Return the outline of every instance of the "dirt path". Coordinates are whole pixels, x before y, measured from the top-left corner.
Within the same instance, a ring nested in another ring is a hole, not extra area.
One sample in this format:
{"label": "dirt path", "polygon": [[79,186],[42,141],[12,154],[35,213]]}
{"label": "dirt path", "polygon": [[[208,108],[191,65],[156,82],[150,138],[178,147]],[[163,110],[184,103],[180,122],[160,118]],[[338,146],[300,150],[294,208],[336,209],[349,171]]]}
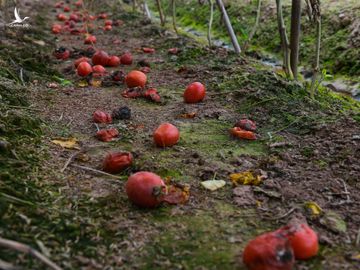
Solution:
{"label": "dirt path", "polygon": [[[126,86],[94,87],[78,87],[79,79],[71,67],[74,59],[56,62],[56,67],[73,85],[48,88],[43,85],[31,96],[33,104],[46,124],[43,144],[49,157],[41,162],[42,182],[57,188],[57,192],[52,192],[53,202],[52,208],[54,221],[51,230],[40,237],[56,262],[69,269],[243,269],[239,260],[243,248],[250,239],[259,234],[282,226],[295,217],[305,220],[319,233],[321,246],[320,254],[316,258],[306,262],[297,262],[296,269],[358,269],[359,261],[350,257],[358,254],[360,219],[359,213],[360,189],[359,183],[360,167],[360,153],[358,112],[346,110],[345,106],[349,101],[321,95],[318,102],[309,101],[306,93],[295,84],[289,83],[251,59],[239,58],[221,49],[211,50],[199,47],[193,41],[145,22],[140,15],[124,11],[120,5],[112,8],[102,6],[99,11],[106,11],[112,20],[121,19],[125,23],[107,32],[96,28],[93,33],[97,38],[96,47],[116,56],[130,50],[134,56],[134,65],[119,68],[126,72],[136,68],[139,61],[145,59],[151,64],[151,71],[148,75],[149,85],[158,89],[164,101],[160,104],[140,99],[126,99],[121,96]],[[153,171],[165,178],[191,186],[189,203],[173,206],[165,205],[153,210],[144,210],[133,206],[126,197],[123,184],[129,175],[140,170]],[[108,111],[127,105],[133,114],[130,120],[117,121],[107,126],[116,127],[120,132],[119,139],[109,143],[100,142],[94,136],[97,130],[92,120],[92,113],[98,109]],[[74,167],[73,164],[101,170],[104,156],[114,150],[131,151],[135,159],[135,165],[119,175],[119,180]],[[180,129],[181,137],[178,145],[165,149],[156,148],[151,137],[154,130],[162,122],[171,122]],[[230,137],[228,131],[244,115],[256,121],[259,128],[259,141],[240,141]],[[229,179],[229,174],[249,170],[262,170],[268,177],[259,187],[240,187],[235,191]],[[205,101],[195,105],[184,104],[182,94],[186,86],[193,81],[203,81],[208,91]],[[51,143],[51,139],[59,137],[76,138],[83,153],[62,172],[64,165],[78,150],[67,150]],[[83,35],[57,35],[56,45],[72,49],[84,49]],[[201,180],[224,179],[228,185],[214,192],[207,191],[200,184]],[[46,3],[42,11],[49,23],[55,21],[54,2]],[[315,215],[304,205],[314,201],[321,209],[319,215]],[[176,56],[168,55],[167,50],[172,47],[182,48],[182,52]],[[155,54],[143,54],[141,47],[152,47],[156,49]],[[179,116],[188,113],[196,113],[195,118],[186,119]],[[103,26],[103,20],[96,20],[94,25]],[[117,39],[122,40],[118,46],[112,43]]]}

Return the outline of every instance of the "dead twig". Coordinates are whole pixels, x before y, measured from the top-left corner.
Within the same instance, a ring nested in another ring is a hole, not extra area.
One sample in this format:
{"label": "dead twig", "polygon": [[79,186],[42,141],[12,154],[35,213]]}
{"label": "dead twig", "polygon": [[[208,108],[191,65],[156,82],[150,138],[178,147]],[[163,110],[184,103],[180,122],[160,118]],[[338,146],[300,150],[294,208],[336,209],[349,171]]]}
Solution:
{"label": "dead twig", "polygon": [[264,217],[266,218],[263,218],[263,219],[271,221],[278,220],[282,219],[288,216],[294,212],[297,208],[295,206],[293,209],[292,207],[289,211],[282,215],[277,217],[269,218]]}
{"label": "dead twig", "polygon": [[71,164],[70,166],[82,169],[88,171],[89,171],[103,175],[110,177],[114,179],[118,179],[117,180],[121,179],[121,177],[107,173],[99,170],[84,166],[75,164]]}
{"label": "dead twig", "polygon": [[39,260],[50,268],[56,270],[62,270],[62,268],[57,265],[38,251],[25,244],[11,240],[0,237],[0,246],[20,252],[31,255]]}
{"label": "dead twig", "polygon": [[21,269],[17,267],[8,262],[4,261],[0,259],[0,269],[5,270],[19,270]]}
{"label": "dead twig", "polygon": [[82,151],[78,151],[76,152],[70,156],[68,160],[66,162],[63,167],[63,168],[59,171],[63,173],[70,164],[81,152]]}

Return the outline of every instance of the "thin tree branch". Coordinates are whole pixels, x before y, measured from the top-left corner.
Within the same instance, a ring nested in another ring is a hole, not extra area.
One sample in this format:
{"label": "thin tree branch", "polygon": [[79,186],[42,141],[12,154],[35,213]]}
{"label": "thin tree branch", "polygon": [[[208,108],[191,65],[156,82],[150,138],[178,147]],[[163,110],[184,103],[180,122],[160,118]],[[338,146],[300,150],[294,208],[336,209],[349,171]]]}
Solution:
{"label": "thin tree branch", "polygon": [[158,10],[160,18],[161,25],[164,26],[165,24],[165,20],[161,4],[161,0],[156,0]]}
{"label": "thin tree branch", "polygon": [[208,38],[209,47],[213,46],[212,45],[211,31],[212,27],[213,19],[214,8],[214,4],[213,0],[209,0],[210,8],[210,16],[208,25],[207,40]]}
{"label": "thin tree branch", "polygon": [[247,41],[246,42],[244,46],[244,51],[246,51],[247,50],[250,43],[250,42],[255,34],[258,26],[259,24],[260,19],[261,15],[261,9],[262,1],[260,0],[258,0],[257,11],[257,13],[255,23],[251,31]]}
{"label": "thin tree branch", "polygon": [[172,10],[172,17],[173,27],[175,32],[178,33],[176,23],[176,0],[171,0]]}

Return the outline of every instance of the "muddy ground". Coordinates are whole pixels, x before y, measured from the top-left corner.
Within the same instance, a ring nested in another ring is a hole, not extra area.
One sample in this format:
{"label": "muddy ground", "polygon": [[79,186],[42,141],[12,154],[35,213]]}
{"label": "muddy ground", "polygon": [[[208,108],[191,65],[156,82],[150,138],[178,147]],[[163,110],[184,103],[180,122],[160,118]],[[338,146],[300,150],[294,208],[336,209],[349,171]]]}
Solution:
{"label": "muddy ground", "polygon": [[[107,32],[97,28],[93,32],[98,38],[97,47],[117,56],[129,50],[133,53],[135,60],[132,66],[119,68],[124,71],[135,69],[139,61],[145,59],[150,63],[149,85],[157,88],[162,96],[161,105],[140,99],[125,99],[120,94],[127,88],[123,85],[105,87],[79,86],[80,81],[72,67],[74,58],[68,61],[54,61],[50,52],[61,45],[75,51],[84,49],[83,36],[66,34],[53,36],[49,29],[57,14],[52,1],[42,1],[22,7],[23,12],[44,18],[31,27],[45,31],[37,38],[46,44],[32,49],[42,52],[42,61],[57,77],[45,74],[27,83],[29,104],[19,105],[4,104],[3,113],[16,114],[31,113],[27,117],[41,120],[36,125],[34,134],[21,134],[17,140],[30,139],[21,144],[12,144],[18,156],[18,162],[25,161],[30,165],[24,169],[7,161],[17,159],[11,154],[2,158],[1,193],[32,203],[31,207],[14,199],[3,201],[0,226],[1,236],[29,244],[40,250],[65,269],[244,269],[241,263],[241,251],[248,241],[257,235],[286,224],[293,218],[305,220],[319,233],[321,248],[318,256],[308,261],[296,263],[295,269],[359,269],[360,207],[360,141],[359,104],[346,97],[335,95],[321,88],[315,100],[310,99],[306,90],[299,83],[290,82],[253,59],[240,57],[223,49],[211,49],[202,47],[192,40],[147,22],[140,13],[132,13],[125,4],[96,6],[96,12],[106,11],[112,19],[122,19],[124,24]],[[186,204],[174,206],[165,205],[153,210],[138,209],[129,202],[124,191],[124,182],[130,174],[143,170],[152,171],[175,182],[190,185],[190,200]],[[94,135],[98,131],[92,120],[92,113],[98,109],[109,111],[127,105],[132,111],[131,120],[117,121],[112,125],[120,130],[119,139],[109,143],[99,142]],[[131,151],[135,158],[135,164],[116,179],[76,167],[78,165],[101,170],[103,157],[111,150]],[[181,135],[180,142],[174,147],[163,149],[156,148],[152,139],[152,132],[161,122],[171,122],[179,128]],[[258,126],[258,141],[242,141],[232,138],[228,131],[236,121],[245,116],[255,120]],[[249,170],[261,170],[267,177],[259,187],[241,186],[234,189],[229,178],[231,173]],[[194,105],[184,104],[182,94],[186,86],[192,81],[200,81],[207,86],[207,97],[203,102]],[[2,250],[0,258],[27,269],[42,269],[37,261],[15,252]],[[79,141],[79,149],[68,150],[53,144],[51,140],[58,137],[75,138]],[[204,189],[199,182],[213,178],[226,180],[227,186],[212,193]],[[14,48],[20,41],[17,30],[10,30],[2,44]],[[313,201],[321,208],[319,214],[314,214],[306,205]],[[167,50],[172,47],[182,48],[177,56],[168,55]],[[155,54],[143,54],[141,47],[152,47],[156,49]],[[64,164],[79,151],[82,152],[63,170]],[[187,113],[196,113],[195,118],[185,119],[180,116]],[[2,130],[0,135],[5,142],[10,133]],[[115,39],[121,39],[119,46],[112,43]],[[28,162],[30,150],[35,159]],[[49,87],[49,82],[56,83],[53,89]],[[15,121],[13,125],[25,125]]]}

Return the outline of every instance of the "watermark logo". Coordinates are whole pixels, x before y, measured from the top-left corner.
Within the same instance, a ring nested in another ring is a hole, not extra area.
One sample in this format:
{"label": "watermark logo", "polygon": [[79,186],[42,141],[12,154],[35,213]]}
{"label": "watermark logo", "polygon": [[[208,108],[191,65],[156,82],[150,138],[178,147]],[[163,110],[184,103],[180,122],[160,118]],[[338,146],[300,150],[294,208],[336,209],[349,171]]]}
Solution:
{"label": "watermark logo", "polygon": [[22,19],[19,14],[19,10],[15,7],[14,12],[15,20],[12,22],[6,25],[6,26],[11,27],[15,27],[26,28],[30,27],[30,24],[26,23],[25,21],[31,18],[27,17],[25,17]]}

